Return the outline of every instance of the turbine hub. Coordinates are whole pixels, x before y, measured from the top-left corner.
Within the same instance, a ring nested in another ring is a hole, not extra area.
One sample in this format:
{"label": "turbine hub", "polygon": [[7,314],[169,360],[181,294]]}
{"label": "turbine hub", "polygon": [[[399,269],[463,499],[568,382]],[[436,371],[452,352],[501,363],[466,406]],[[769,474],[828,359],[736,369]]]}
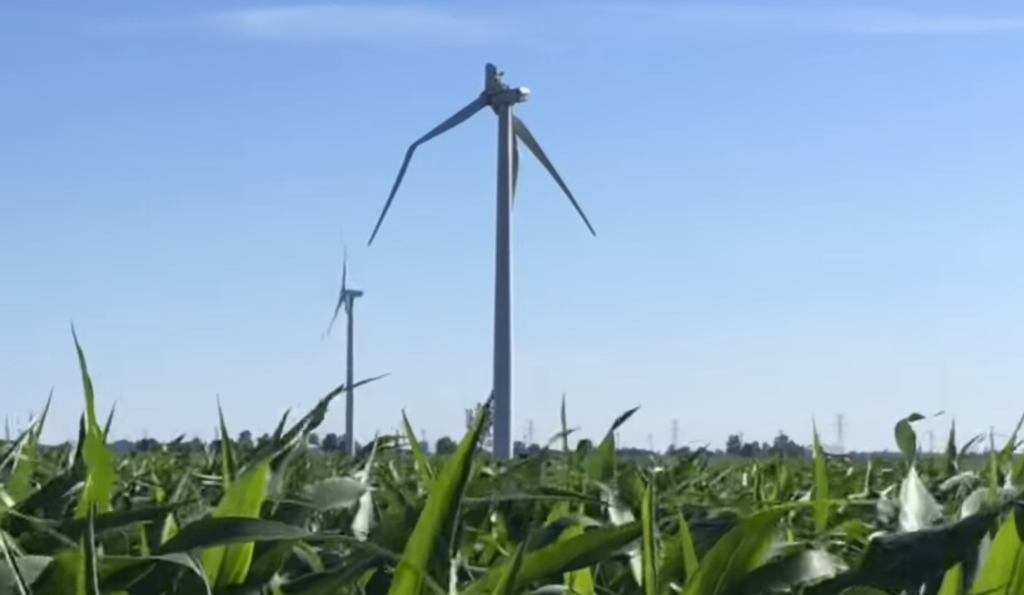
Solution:
{"label": "turbine hub", "polygon": [[496,108],[500,106],[507,105],[511,106],[520,103],[527,102],[529,95],[529,89],[522,87],[516,88],[506,88],[491,92],[487,92],[489,102],[492,107]]}

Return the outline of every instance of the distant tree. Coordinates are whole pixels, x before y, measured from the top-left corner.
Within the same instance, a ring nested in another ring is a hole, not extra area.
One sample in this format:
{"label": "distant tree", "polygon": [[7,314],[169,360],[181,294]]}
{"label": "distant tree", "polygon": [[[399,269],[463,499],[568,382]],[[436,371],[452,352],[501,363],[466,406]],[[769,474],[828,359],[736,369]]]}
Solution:
{"label": "distant tree", "polygon": [[336,433],[331,432],[325,435],[321,443],[321,449],[327,452],[334,452],[340,449],[340,439]]}
{"label": "distant tree", "polygon": [[158,441],[152,438],[144,438],[137,441],[134,446],[134,450],[141,452],[153,452],[159,449],[160,445]]}
{"label": "distant tree", "polygon": [[[481,435],[480,448],[489,451],[493,450],[493,417],[489,417]],[[474,408],[466,410],[465,414],[466,418],[466,427],[467,433],[472,430],[477,418],[482,412],[483,408],[483,404],[477,404]]]}
{"label": "distant tree", "polygon": [[240,449],[248,450],[253,447],[253,440],[252,433],[248,430],[243,430],[239,435],[237,439],[237,444]]}
{"label": "distant tree", "polygon": [[774,439],[770,448],[768,449],[771,454],[787,458],[800,458],[808,456],[808,449],[796,443],[787,435],[780,430],[778,434]]}
{"label": "distant tree", "polygon": [[438,439],[435,445],[435,453],[439,455],[448,455],[454,453],[456,449],[456,443],[449,437],[445,436],[439,439]]}
{"label": "distant tree", "polygon": [[744,443],[741,447],[740,452],[740,456],[747,458],[756,458],[762,456],[762,447],[756,440],[748,443]]}
{"label": "distant tree", "polygon": [[320,445],[320,438],[316,432],[309,433],[308,441],[309,445],[316,447]]}
{"label": "distant tree", "polygon": [[742,452],[744,443],[743,442],[742,435],[738,434],[732,434],[728,436],[726,443],[725,453],[730,456],[743,456]]}

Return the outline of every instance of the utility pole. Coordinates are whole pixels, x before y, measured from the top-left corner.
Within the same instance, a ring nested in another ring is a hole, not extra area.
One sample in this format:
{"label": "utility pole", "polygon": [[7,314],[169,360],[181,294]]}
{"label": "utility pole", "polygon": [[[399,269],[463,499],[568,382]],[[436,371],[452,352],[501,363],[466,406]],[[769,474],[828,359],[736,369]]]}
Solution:
{"label": "utility pole", "polygon": [[529,446],[534,444],[534,422],[533,418],[528,420],[527,428],[526,445]]}
{"label": "utility pole", "polygon": [[671,448],[673,451],[679,449],[679,423],[677,419],[672,419],[671,436]]}

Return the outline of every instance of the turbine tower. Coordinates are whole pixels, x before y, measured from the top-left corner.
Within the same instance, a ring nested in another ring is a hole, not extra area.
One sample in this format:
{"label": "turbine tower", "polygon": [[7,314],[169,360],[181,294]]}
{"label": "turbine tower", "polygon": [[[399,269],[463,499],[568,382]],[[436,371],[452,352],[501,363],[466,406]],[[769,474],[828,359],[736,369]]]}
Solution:
{"label": "turbine tower", "polygon": [[344,309],[347,321],[346,346],[346,426],[344,452],[349,456],[355,456],[354,421],[354,350],[353,346],[354,328],[354,310],[355,300],[363,296],[364,292],[360,290],[352,289],[347,286],[347,249],[343,255],[343,265],[341,285],[336,306],[326,334],[329,335],[338,316],[340,311]]}
{"label": "turbine tower", "polygon": [[517,184],[519,164],[518,142],[521,141],[542,165],[567,197],[592,235],[596,233],[573,195],[524,122],[513,114],[513,107],[528,100],[529,90],[521,87],[513,88],[508,86],[495,65],[486,64],[484,89],[477,98],[409,146],[391,191],[369,240],[371,245],[386,216],[416,149],[421,145],[461,124],[486,107],[490,107],[498,117],[497,204],[496,210],[493,357],[493,394],[494,402],[493,431],[494,457],[507,461],[512,455],[512,298],[511,257],[511,213]]}

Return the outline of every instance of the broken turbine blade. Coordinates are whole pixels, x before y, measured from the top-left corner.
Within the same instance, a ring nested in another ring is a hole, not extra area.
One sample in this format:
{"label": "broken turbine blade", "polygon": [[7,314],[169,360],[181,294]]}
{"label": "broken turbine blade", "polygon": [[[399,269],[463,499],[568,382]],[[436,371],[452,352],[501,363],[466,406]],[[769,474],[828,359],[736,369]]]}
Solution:
{"label": "broken turbine blade", "polygon": [[410,145],[406,152],[404,159],[391,191],[373,231],[369,240],[368,245],[372,244],[387,214],[404,177],[415,150],[421,145],[463,123],[488,105],[488,97],[482,94],[460,110]]}
{"label": "broken turbine blade", "polygon": [[555,181],[571,203],[592,235],[596,236],[596,232],[575,198],[524,122],[517,117],[513,115],[513,131],[515,136],[524,143],[529,150],[543,166]]}
{"label": "broken turbine blade", "polygon": [[512,136],[512,168],[511,173],[512,179],[511,183],[512,187],[511,198],[511,204],[514,208],[518,179],[520,155],[519,156],[518,141],[514,133]]}

